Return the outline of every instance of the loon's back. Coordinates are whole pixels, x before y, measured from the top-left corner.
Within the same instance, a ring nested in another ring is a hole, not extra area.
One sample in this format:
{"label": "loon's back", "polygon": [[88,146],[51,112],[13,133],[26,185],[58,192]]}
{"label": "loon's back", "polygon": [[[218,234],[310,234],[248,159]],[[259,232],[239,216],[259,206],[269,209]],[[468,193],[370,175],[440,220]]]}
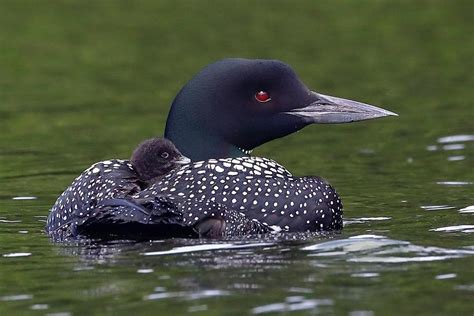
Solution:
{"label": "loon's back", "polygon": [[[283,167],[272,160],[258,157],[242,157],[225,159],[201,161],[171,172],[148,188],[132,196],[137,199],[159,195],[207,199],[243,213],[247,217],[279,230],[292,232],[334,230],[342,229],[342,203],[335,190],[324,180],[318,177],[294,177]],[[196,205],[194,210],[190,209],[190,216],[197,216],[201,211]]]}

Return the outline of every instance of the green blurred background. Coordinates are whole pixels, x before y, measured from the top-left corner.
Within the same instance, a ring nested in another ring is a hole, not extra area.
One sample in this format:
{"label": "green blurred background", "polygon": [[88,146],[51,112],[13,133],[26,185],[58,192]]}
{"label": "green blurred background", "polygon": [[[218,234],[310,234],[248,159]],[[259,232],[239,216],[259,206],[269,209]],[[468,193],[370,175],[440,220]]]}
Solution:
{"label": "green blurred background", "polygon": [[[72,146],[75,160],[92,147],[95,160],[113,155],[127,156],[134,144],[144,138],[161,133],[170,103],[181,86],[195,73],[207,64],[224,57],[272,58],[282,60],[293,66],[305,83],[317,91],[376,104],[400,113],[401,118],[348,126],[316,128],[303,132],[311,135],[311,142],[305,137],[291,138],[296,142],[305,141],[313,153],[326,151],[316,144],[326,133],[340,142],[353,132],[364,138],[368,135],[377,142],[393,137],[393,133],[436,137],[435,132],[424,126],[439,124],[436,133],[450,132],[453,126],[472,128],[473,44],[473,2],[469,1],[47,1],[1,0],[0,5],[0,139],[3,146],[27,149],[40,147],[44,150],[61,151],[64,145]],[[268,154],[285,146],[284,140],[263,148],[261,153]],[[470,115],[456,116],[452,112],[462,112]],[[284,150],[275,156],[285,155]]]}

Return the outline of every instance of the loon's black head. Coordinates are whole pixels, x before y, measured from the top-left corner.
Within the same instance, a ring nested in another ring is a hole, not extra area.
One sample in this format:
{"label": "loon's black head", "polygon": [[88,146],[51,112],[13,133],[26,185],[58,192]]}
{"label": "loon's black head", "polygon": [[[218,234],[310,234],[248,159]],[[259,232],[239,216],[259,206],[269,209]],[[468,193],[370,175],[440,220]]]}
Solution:
{"label": "loon's black head", "polygon": [[206,67],[185,85],[174,100],[166,124],[165,137],[171,140],[185,155],[193,160],[244,156],[252,149],[268,141],[290,134],[312,123],[343,123],[371,119],[396,114],[373,106],[354,101],[324,95],[312,91],[304,85],[289,66],[279,61],[271,60],[224,59]]}
{"label": "loon's black head", "polygon": [[179,165],[187,164],[192,161],[188,158],[183,156],[171,141],[163,138],[152,138],[154,139],[149,139],[141,143],[134,151],[130,160],[138,175],[141,180],[146,181],[164,175]]}

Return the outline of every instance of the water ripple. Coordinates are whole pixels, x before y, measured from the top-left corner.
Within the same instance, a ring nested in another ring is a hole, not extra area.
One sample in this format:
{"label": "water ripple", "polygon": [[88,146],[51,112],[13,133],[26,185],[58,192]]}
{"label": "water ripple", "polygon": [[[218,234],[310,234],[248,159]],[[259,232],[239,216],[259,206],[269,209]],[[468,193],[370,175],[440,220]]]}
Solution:
{"label": "water ripple", "polygon": [[440,280],[456,278],[457,276],[457,274],[455,273],[450,273],[448,274],[444,274],[435,276],[435,279]]}
{"label": "water ripple", "polygon": [[441,148],[446,151],[455,150],[461,150],[465,148],[465,145],[463,144],[447,144],[449,145],[445,145]]}
{"label": "water ripple", "polygon": [[449,136],[438,138],[438,143],[443,143],[441,144],[448,143],[456,143],[461,142],[474,141],[474,135],[451,135],[453,136]]}
{"label": "water ripple", "polygon": [[345,220],[344,221],[344,226],[352,224],[361,224],[372,221],[380,221],[391,220],[391,217],[361,217],[359,218],[348,218]]}
{"label": "water ripple", "polygon": [[474,205],[470,205],[472,206],[468,206],[459,210],[458,212],[461,213],[474,213]]}
{"label": "water ripple", "polygon": [[241,249],[244,248],[265,247],[275,245],[272,243],[263,243],[243,244],[223,243],[221,244],[204,244],[188,246],[176,247],[166,251],[158,251],[141,253],[143,254],[141,255],[150,256],[166,255],[187,253],[204,251],[217,250]]}
{"label": "water ripple", "polygon": [[16,301],[25,300],[29,300],[33,298],[33,295],[27,294],[18,294],[16,295],[12,295],[2,296],[0,297],[0,301]]}
{"label": "water ripple", "polygon": [[355,252],[366,251],[388,246],[401,245],[408,245],[409,242],[402,241],[389,239],[383,236],[373,235],[360,235],[347,238],[349,239],[344,239],[334,240],[313,245],[303,247],[302,250],[314,252],[311,254],[312,256],[325,255],[325,253],[330,253],[332,254],[336,251],[338,254],[340,252],[344,254]]}
{"label": "water ripple", "polygon": [[35,200],[38,198],[34,196],[16,196],[18,197],[13,197],[12,200]]}
{"label": "water ripple", "polygon": [[429,211],[433,211],[446,210],[455,208],[454,206],[444,205],[428,205],[426,206],[419,206],[423,209]]}
{"label": "water ripple", "polygon": [[445,260],[449,259],[460,258],[460,255],[447,255],[445,256],[434,256],[412,257],[384,257],[368,256],[355,258],[351,258],[347,260],[348,262],[365,263],[403,263],[424,262],[428,262]]}
{"label": "water ripple", "polygon": [[374,316],[374,312],[369,310],[356,310],[358,311],[353,311],[349,312],[349,316]]}
{"label": "water ripple", "polygon": [[166,292],[154,293],[147,295],[142,299],[147,300],[157,300],[169,298],[175,298],[180,297],[189,300],[197,300],[205,298],[226,296],[230,295],[231,292],[217,289],[209,289],[193,292]]}
{"label": "water ripple", "polygon": [[49,308],[49,305],[47,304],[34,304],[30,306],[30,309],[35,310],[44,310]]}
{"label": "water ripple", "polygon": [[469,232],[474,229],[474,225],[459,225],[455,226],[450,226],[442,227],[434,229],[430,229],[430,231],[441,232]]}
{"label": "water ripple", "polygon": [[[474,255],[474,250],[466,249],[448,249],[436,247],[412,245],[410,242],[390,239],[383,236],[373,235],[360,235],[344,239],[330,241],[308,246],[302,248],[302,250],[312,252],[307,256],[330,257],[338,257],[348,262],[379,263],[397,263],[424,262],[444,260]],[[467,226],[474,226],[474,225],[464,225]]]}
{"label": "water ripple", "polygon": [[279,303],[275,303],[259,306],[252,309],[251,312],[253,314],[259,314],[281,312],[287,312],[305,310],[309,310],[314,309],[320,306],[329,306],[333,304],[333,301],[330,299],[307,299],[303,297],[298,296],[296,297],[287,297],[285,302]]}
{"label": "water ripple", "polygon": [[19,223],[22,221],[20,220],[12,220],[0,219],[0,223]]}
{"label": "water ripple", "polygon": [[461,161],[465,159],[465,156],[463,155],[460,155],[456,156],[450,156],[446,159],[449,161]]}
{"label": "water ripple", "polygon": [[372,278],[380,276],[379,275],[379,273],[373,272],[367,272],[363,273],[354,273],[350,275],[353,277],[368,278]]}
{"label": "water ripple", "polygon": [[18,253],[9,253],[3,254],[3,257],[9,258],[18,257],[25,257],[33,255],[31,254],[33,253],[24,252],[20,252]]}
{"label": "water ripple", "polygon": [[461,186],[470,185],[474,184],[474,182],[460,181],[438,181],[440,182],[436,182],[436,184],[448,186]]}

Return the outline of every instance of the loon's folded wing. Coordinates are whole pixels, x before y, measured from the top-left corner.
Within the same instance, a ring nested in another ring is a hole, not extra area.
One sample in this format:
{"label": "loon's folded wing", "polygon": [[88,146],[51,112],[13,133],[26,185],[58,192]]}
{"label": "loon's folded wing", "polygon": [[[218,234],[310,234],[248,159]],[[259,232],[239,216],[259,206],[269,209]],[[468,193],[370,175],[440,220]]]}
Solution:
{"label": "loon's folded wing", "polygon": [[98,204],[96,208],[90,216],[75,227],[71,234],[77,236],[85,236],[93,238],[118,239],[151,239],[173,237],[197,237],[196,233],[193,228],[183,225],[183,217],[176,204],[172,200],[161,197],[144,200],[132,200],[124,198],[116,198],[104,200]]}
{"label": "loon's folded wing", "polygon": [[97,204],[86,218],[78,218],[68,227],[66,235],[71,238],[77,238],[81,237],[107,239],[153,239],[173,237],[190,238],[217,238],[266,233],[272,231],[268,226],[257,221],[247,218],[243,213],[230,209],[224,205],[212,201],[193,198],[184,199],[179,197],[160,196],[156,197],[131,199],[127,198],[113,198],[104,200]]}

